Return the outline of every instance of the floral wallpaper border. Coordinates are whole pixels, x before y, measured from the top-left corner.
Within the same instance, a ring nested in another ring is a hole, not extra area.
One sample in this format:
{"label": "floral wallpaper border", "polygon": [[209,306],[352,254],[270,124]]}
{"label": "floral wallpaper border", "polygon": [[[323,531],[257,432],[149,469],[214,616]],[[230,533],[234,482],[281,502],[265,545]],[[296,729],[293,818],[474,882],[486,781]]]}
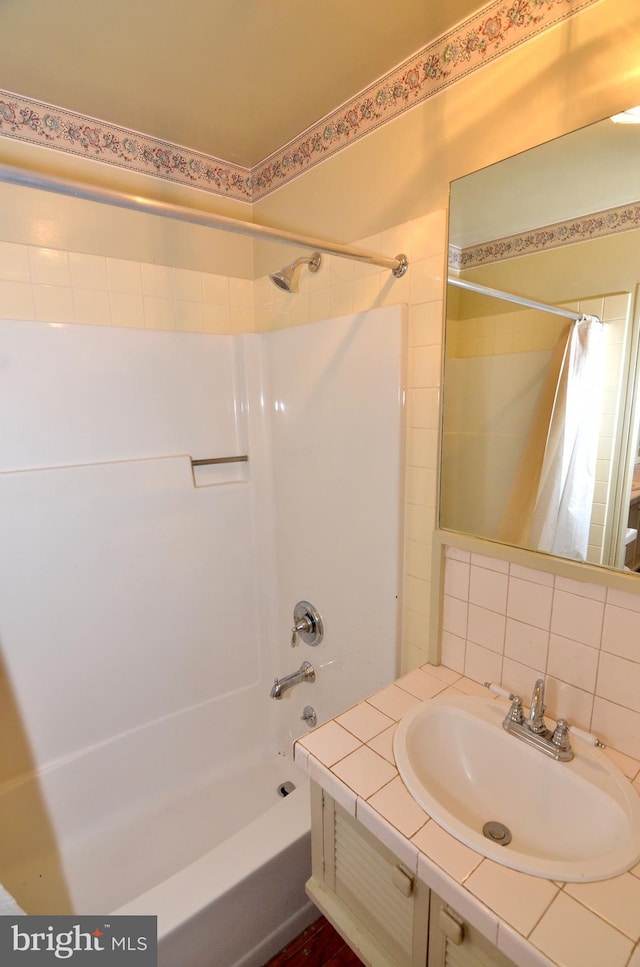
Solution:
{"label": "floral wallpaper border", "polygon": [[588,240],[612,235],[640,228],[640,201],[556,223],[462,249],[455,246],[449,246],[448,263],[450,268],[463,270]]}
{"label": "floral wallpaper border", "polygon": [[194,187],[242,201],[255,202],[318,163],[515,47],[601,0],[496,0],[400,65],[251,170],[99,120],[0,90],[0,136],[35,144]]}

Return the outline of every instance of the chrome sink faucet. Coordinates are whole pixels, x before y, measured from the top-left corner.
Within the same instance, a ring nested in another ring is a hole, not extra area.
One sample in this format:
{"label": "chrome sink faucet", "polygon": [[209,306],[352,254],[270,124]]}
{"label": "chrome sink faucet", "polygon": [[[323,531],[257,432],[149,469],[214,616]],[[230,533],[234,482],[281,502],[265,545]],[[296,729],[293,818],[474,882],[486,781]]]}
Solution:
{"label": "chrome sink faucet", "polygon": [[558,719],[554,731],[548,728],[544,719],[545,708],[544,704],[545,684],[544,679],[540,678],[535,683],[532,694],[529,713],[525,720],[521,698],[511,695],[512,702],[502,726],[506,731],[559,761],[570,761],[574,756],[569,737],[569,724],[563,719]]}
{"label": "chrome sink faucet", "polygon": [[548,731],[544,720],[544,713],[545,709],[544,702],[544,698],[545,686],[544,679],[538,679],[535,683],[531,698],[529,715],[527,721],[527,726],[531,732],[538,734],[543,734]]}
{"label": "chrome sink faucet", "polygon": [[570,730],[577,737],[589,745],[604,749],[605,745],[594,735],[569,724],[564,718],[558,718],[554,730],[548,728],[544,719],[545,708],[544,704],[545,682],[542,678],[535,681],[528,717],[525,716],[521,698],[493,683],[485,682],[485,686],[498,695],[509,700],[511,704],[502,724],[504,730],[556,760],[568,762],[574,757],[569,736]]}

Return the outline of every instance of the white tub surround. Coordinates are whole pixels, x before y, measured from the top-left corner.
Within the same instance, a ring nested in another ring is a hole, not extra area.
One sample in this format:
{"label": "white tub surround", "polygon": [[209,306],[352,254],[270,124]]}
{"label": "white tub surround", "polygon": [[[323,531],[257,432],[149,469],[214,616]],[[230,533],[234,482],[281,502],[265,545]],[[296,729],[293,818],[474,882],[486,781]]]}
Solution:
{"label": "white tub surround", "polygon": [[[9,417],[0,424],[0,706],[5,746],[0,762],[0,882],[28,913],[110,913],[140,899],[145,912],[159,915],[161,964],[199,967],[257,967],[305,927],[313,910],[303,891],[310,865],[307,797],[299,790],[283,800],[276,790],[286,779],[302,785],[290,758],[291,741],[308,730],[302,711],[311,703],[321,722],[395,676],[397,669],[401,529],[404,312],[397,306],[273,333],[221,336],[0,320],[3,374],[0,407]],[[322,645],[291,648],[292,609],[300,599],[312,600],[322,613],[326,630]],[[304,660],[313,661],[316,682],[292,687],[279,702],[269,697],[273,679],[291,673]]]}
{"label": "white tub surround", "polygon": [[[488,694],[483,687],[443,666],[425,665],[376,693],[296,743],[294,760],[345,810],[375,836],[402,864],[455,910],[505,956],[523,967],[634,967],[640,957],[640,866],[613,879],[592,883],[560,883],[511,870],[488,859],[464,845],[439,826],[412,798],[398,774],[392,750],[392,741],[397,723],[407,711],[435,695]],[[612,751],[611,756],[639,790],[640,762]]]}

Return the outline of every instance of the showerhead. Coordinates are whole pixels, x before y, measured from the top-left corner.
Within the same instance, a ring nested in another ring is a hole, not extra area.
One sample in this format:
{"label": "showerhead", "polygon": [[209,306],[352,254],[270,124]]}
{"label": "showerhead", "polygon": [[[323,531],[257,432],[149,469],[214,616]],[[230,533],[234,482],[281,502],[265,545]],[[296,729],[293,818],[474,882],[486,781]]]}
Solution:
{"label": "showerhead", "polygon": [[302,265],[309,264],[309,272],[317,272],[321,263],[321,257],[320,253],[316,252],[309,258],[301,257],[288,265],[281,270],[270,275],[270,279],[278,288],[289,293],[294,293],[298,292],[298,281],[299,271]]}

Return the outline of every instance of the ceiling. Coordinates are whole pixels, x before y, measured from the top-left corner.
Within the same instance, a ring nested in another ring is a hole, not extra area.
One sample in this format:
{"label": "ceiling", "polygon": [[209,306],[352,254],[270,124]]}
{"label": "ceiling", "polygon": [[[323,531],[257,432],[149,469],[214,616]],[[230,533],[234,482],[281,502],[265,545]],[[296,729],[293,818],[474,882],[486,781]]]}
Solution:
{"label": "ceiling", "polygon": [[380,0],[257,0],[153,0],[0,0],[0,36],[2,43],[0,85],[2,89],[164,140],[251,169],[367,86],[482,7],[478,0],[403,0],[398,5]]}

